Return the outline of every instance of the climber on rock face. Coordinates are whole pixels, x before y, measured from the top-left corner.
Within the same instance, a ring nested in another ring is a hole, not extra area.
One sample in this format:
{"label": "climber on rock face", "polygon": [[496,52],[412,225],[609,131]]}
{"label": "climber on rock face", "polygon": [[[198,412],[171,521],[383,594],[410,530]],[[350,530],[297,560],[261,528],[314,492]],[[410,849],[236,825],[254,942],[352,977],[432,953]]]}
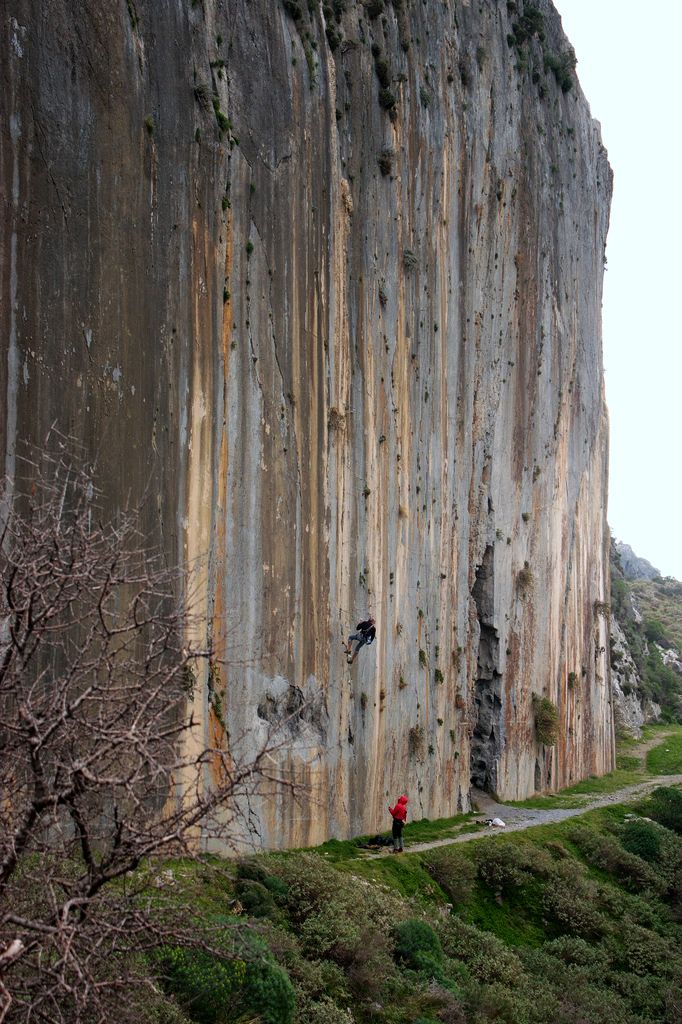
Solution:
{"label": "climber on rock face", "polygon": [[[376,632],[373,618],[369,617],[368,619],[361,622],[356,626],[356,632],[349,636],[345,649],[348,665],[352,664],[362,646],[371,644],[375,638]],[[352,646],[353,641],[358,643],[353,653]]]}

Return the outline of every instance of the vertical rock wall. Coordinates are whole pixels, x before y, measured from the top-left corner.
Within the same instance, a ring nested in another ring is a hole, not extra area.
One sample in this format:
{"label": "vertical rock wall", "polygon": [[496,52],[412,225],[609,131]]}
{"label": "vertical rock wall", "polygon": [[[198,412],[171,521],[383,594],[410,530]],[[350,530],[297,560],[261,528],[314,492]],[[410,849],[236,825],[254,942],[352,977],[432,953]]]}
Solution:
{"label": "vertical rock wall", "polygon": [[[479,2],[286,2],[272,0],[124,0],[112,3],[11,0],[3,12],[0,279],[2,439],[6,468],[13,473],[17,443],[41,441],[52,422],[80,439],[93,455],[112,506],[144,497],[147,527],[174,560],[193,567],[205,627],[223,661],[196,701],[204,735],[223,736],[208,699],[219,691],[234,752],[255,750],[275,723],[288,719],[279,765],[306,788],[299,803],[287,796],[252,806],[252,824],[265,845],[297,845],[385,826],[387,798],[407,790],[415,816],[442,817],[469,806],[471,780],[511,799],[611,769],[614,755],[608,667],[608,550],[605,534],[607,447],[600,336],[601,285],[612,178],[598,132],[565,58],[568,46],[553,7]],[[551,750],[534,740],[532,694],[548,695],[559,707],[560,736]],[[339,639],[370,611],[377,620],[377,640],[348,670]]]}

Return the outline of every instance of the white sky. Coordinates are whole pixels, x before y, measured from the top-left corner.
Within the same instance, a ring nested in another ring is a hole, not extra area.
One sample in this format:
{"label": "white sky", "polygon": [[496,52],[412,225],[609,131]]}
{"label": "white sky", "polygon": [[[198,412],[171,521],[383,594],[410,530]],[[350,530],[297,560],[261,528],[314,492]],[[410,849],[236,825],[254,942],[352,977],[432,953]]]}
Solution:
{"label": "white sky", "polygon": [[603,318],[606,387],[611,433],[609,521],[613,534],[667,575],[682,578],[682,253],[682,0],[654,0],[648,4],[631,0],[553,0],[578,58],[577,74],[594,116],[599,122],[614,174],[614,193],[607,250],[608,266],[605,276]]}

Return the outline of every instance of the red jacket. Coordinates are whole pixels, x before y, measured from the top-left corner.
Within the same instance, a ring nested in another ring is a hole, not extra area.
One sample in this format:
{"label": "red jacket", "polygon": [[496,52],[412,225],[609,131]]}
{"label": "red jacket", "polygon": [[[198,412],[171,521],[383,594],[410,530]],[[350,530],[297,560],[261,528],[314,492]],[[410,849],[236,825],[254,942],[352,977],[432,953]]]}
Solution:
{"label": "red jacket", "polygon": [[389,810],[393,818],[404,823],[407,817],[407,807],[408,799],[406,795],[401,795],[398,800],[395,807],[389,807]]}

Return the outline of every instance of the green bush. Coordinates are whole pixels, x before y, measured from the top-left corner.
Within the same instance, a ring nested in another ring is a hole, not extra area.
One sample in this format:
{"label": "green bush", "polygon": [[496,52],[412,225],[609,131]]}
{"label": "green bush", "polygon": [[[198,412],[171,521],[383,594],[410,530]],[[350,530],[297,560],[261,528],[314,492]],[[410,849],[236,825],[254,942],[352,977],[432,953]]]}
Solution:
{"label": "green bush", "polygon": [[263,1024],[291,1024],[295,1007],[294,989],[285,970],[272,960],[268,951],[259,941],[241,935],[239,939],[240,957],[231,959],[204,950],[178,946],[165,946],[156,957],[156,968],[165,990],[176,997],[180,1005],[196,1024],[225,1024],[240,1015],[257,1016]]}
{"label": "green bush", "polygon": [[413,954],[409,964],[410,969],[421,975],[428,981],[434,981],[439,984],[443,985],[447,984],[447,978],[443,968],[443,959],[431,953],[419,951]]}
{"label": "green bush", "polygon": [[507,892],[528,882],[531,876],[525,869],[525,864],[519,848],[514,844],[498,844],[494,839],[481,842],[477,855],[478,874],[484,882],[498,893]]}
{"label": "green bush", "polygon": [[287,886],[280,878],[268,873],[263,864],[256,858],[240,860],[237,865],[237,873],[236,892],[246,912],[252,917],[273,917],[277,914],[276,903],[286,896]]}
{"label": "green bush", "polygon": [[393,941],[391,936],[372,929],[366,929],[361,932],[359,945],[354,959],[347,970],[347,977],[350,990],[355,1000],[371,1000],[383,1003],[393,990],[401,978],[393,957]]}
{"label": "green bush", "polygon": [[268,874],[262,862],[254,858],[252,859],[245,859],[238,861],[236,874],[238,879],[246,879],[264,884]]}
{"label": "green bush", "polygon": [[585,826],[578,826],[570,832],[571,838],[578,846],[589,862],[617,878],[628,888],[636,892],[643,890],[661,894],[665,888],[665,883],[658,873],[640,857],[633,854],[622,848],[615,836],[601,834]]}
{"label": "green bush", "polygon": [[[524,1016],[519,1015],[514,1024],[531,1021],[544,1024],[549,1021],[559,1021],[563,1024],[633,1024],[645,1024],[635,1017],[627,1001],[608,987],[613,974],[596,965],[590,966],[566,962],[560,957],[548,955],[547,944],[540,949],[524,950],[522,956],[524,966],[531,976],[528,984],[524,987],[524,995],[534,997],[537,988],[541,998],[535,998]],[[552,994],[557,1004],[554,1013],[549,1012]],[[610,961],[604,960],[604,967]],[[547,991],[548,983],[552,990]],[[654,1024],[647,1020],[646,1024]]]}
{"label": "green bush", "polygon": [[551,70],[555,78],[563,93],[566,93],[572,89],[573,85],[573,72],[577,62],[575,53],[571,47],[567,50],[559,53],[555,53],[551,51],[545,50],[543,55],[545,72]]}
{"label": "green bush", "polygon": [[316,1002],[328,997],[338,1003],[344,1005],[350,1002],[351,997],[345,971],[338,965],[329,960],[307,959],[303,953],[299,939],[292,933],[277,926],[268,932],[268,944],[277,961],[284,966],[295,988],[297,999],[297,1016],[300,1016],[301,1008],[309,1003]]}
{"label": "green bush", "polygon": [[644,657],[642,670],[643,680],[642,689],[645,695],[663,706],[665,720],[676,720],[679,716],[679,698],[682,687],[680,678],[674,670],[663,662],[661,654],[657,647],[652,645]]}
{"label": "green bush", "polygon": [[602,904],[605,911],[612,917],[630,921],[643,927],[658,931],[664,927],[664,921],[669,917],[663,905],[656,899],[651,899],[651,892],[645,895],[635,894],[613,889],[609,886],[602,889]]}
{"label": "green bush", "polygon": [[297,1024],[355,1024],[353,1013],[349,1010],[341,1008],[330,998],[323,996],[319,1001],[306,1000],[297,1009],[296,1018]]}
{"label": "green bush", "polygon": [[479,877],[496,892],[505,893],[531,882],[536,875],[544,878],[553,868],[552,858],[544,851],[535,847],[514,842],[510,843],[493,839],[486,839],[477,844],[476,859]]}
{"label": "green bush", "polygon": [[256,1015],[263,1024],[292,1024],[295,1008],[294,989],[288,976],[284,969],[267,958],[247,963],[246,979],[239,998],[239,1006],[242,1014],[251,1016]]}
{"label": "green bush", "polygon": [[596,977],[602,977],[611,963],[607,953],[600,947],[577,936],[565,935],[543,944],[542,948],[543,952],[571,966],[585,968],[594,973]]}
{"label": "green bush", "polygon": [[443,949],[446,955],[461,962],[470,976],[478,983],[498,983],[515,988],[522,973],[522,966],[518,956],[493,934],[483,931],[453,915],[448,915],[439,931]]}
{"label": "green bush", "polygon": [[399,976],[392,955],[392,932],[395,925],[407,916],[407,907],[395,894],[339,871],[316,854],[299,854],[280,858],[268,857],[268,866],[288,888],[282,903],[292,927],[300,937],[300,947],[303,954],[313,959],[324,957],[345,972],[349,992],[361,995],[372,992],[372,998],[379,998],[383,989]]}
{"label": "green bush", "polygon": [[663,624],[660,620],[653,618],[644,618],[643,625],[644,634],[648,641],[655,643],[666,649],[672,646]]}
{"label": "green bush", "polygon": [[379,103],[382,108],[389,111],[393,110],[396,106],[397,100],[393,92],[389,88],[383,87],[379,91]]}
{"label": "green bush", "polygon": [[636,819],[625,823],[620,833],[620,840],[625,850],[649,862],[655,862],[659,860],[661,852],[661,843],[662,839],[660,829],[654,824],[641,819]]}
{"label": "green bush", "polygon": [[658,976],[643,976],[634,974],[629,971],[612,971],[609,976],[610,986],[621,996],[626,999],[632,1010],[634,1018],[654,1021],[671,1020],[665,1013],[665,1001],[666,989]]}
{"label": "green bush", "polygon": [[475,866],[467,856],[457,851],[450,849],[430,852],[426,866],[429,873],[445,892],[454,905],[467,902],[472,895],[477,874]]}
{"label": "green bush", "polygon": [[266,887],[259,882],[245,879],[240,879],[237,884],[236,889],[237,895],[244,909],[249,916],[256,917],[269,917],[274,915],[276,911],[275,903],[272,895]]}
{"label": "green bush", "polygon": [[649,798],[642,806],[645,814],[677,834],[682,836],[682,792],[672,787],[661,787],[653,791]]}
{"label": "green bush", "polygon": [[302,10],[298,0],[283,0],[283,6],[286,11],[296,22],[302,18]]}
{"label": "green bush", "polygon": [[246,980],[247,964],[241,959],[228,960],[217,957],[202,950],[176,946],[166,946],[156,956],[156,967],[165,990],[175,996],[183,1009],[188,1012],[197,1024],[220,1024],[228,1020],[230,1010],[236,995]]}
{"label": "green bush", "polygon": [[451,963],[445,958],[440,940],[434,929],[424,921],[411,919],[401,923],[395,930],[395,957],[406,968],[417,973],[427,982],[438,985],[452,993],[459,994],[459,984],[462,974],[461,966]]}
{"label": "green bush", "polygon": [[440,940],[433,928],[425,922],[417,919],[408,919],[397,926],[394,931],[395,941],[395,957],[409,966],[415,966],[419,957],[425,954],[440,962],[444,956]]}
{"label": "green bush", "polygon": [[573,862],[566,861],[556,864],[554,873],[544,886],[542,897],[542,904],[545,911],[561,930],[588,939],[599,937],[607,933],[610,927],[607,918],[598,908],[598,888],[580,876]]}
{"label": "green bush", "polygon": [[467,993],[468,1020],[473,1024],[532,1024],[541,1024],[560,1019],[559,1014],[560,1004],[550,990],[535,978],[533,988],[527,983],[511,990],[506,986],[499,983],[473,988]]}
{"label": "green bush", "polygon": [[355,957],[359,949],[361,931],[358,921],[339,911],[338,905],[331,903],[310,913],[300,925],[300,936],[304,952],[311,956],[326,957],[339,964],[349,964]]}
{"label": "green bush", "polygon": [[631,924],[620,933],[619,937],[623,967],[635,974],[642,976],[649,974],[664,976],[672,974],[680,966],[676,962],[677,958],[671,955],[671,947],[669,939],[660,936],[650,930]]}

